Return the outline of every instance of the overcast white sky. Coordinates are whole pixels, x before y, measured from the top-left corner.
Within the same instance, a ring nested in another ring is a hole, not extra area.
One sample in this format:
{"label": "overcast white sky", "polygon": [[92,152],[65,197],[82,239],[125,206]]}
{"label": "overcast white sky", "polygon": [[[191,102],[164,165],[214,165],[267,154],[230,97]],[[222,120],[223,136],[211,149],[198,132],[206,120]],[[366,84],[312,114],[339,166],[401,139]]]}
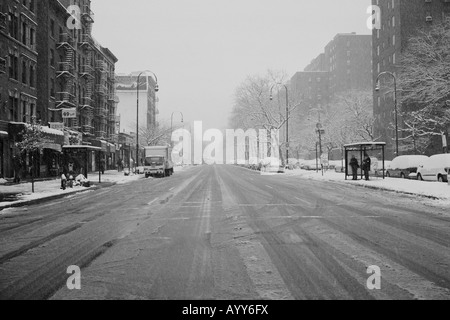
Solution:
{"label": "overcast white sky", "polygon": [[[369,16],[366,12],[371,0],[179,0],[92,0],[92,9],[95,13],[94,36],[102,45],[109,48],[119,59],[116,69],[120,73],[149,69],[158,75],[160,87],[159,98],[160,120],[169,119],[173,111],[182,111],[186,121],[202,120],[205,128],[225,128],[233,101],[234,89],[250,74],[264,74],[267,69],[286,71],[291,76],[302,69],[319,54],[336,33],[347,32],[356,32],[360,34],[371,34],[365,24]],[[135,112],[135,106],[130,106],[130,112]]]}

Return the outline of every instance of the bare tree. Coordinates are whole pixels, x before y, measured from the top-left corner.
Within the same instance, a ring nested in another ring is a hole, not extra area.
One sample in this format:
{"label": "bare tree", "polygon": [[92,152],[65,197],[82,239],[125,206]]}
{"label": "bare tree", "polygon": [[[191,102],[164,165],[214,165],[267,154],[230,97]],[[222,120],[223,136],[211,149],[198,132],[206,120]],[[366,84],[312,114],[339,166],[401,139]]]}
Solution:
{"label": "bare tree", "polygon": [[450,96],[450,79],[449,75],[450,65],[450,18],[443,23],[434,25],[418,31],[417,35],[409,39],[407,48],[402,55],[399,67],[399,75],[398,79],[402,102],[407,105],[414,105],[416,104],[435,107],[444,105]]}
{"label": "bare tree", "polygon": [[31,155],[32,160],[31,163],[32,192],[34,193],[35,189],[34,184],[34,174],[35,168],[33,168],[34,164],[34,158],[36,154],[39,154],[46,144],[51,142],[49,139],[45,138],[40,122],[37,122],[34,117],[31,124],[26,124],[24,129],[19,135],[20,141],[14,144],[18,148],[21,155]]}
{"label": "bare tree", "polygon": [[[293,112],[299,105],[293,101],[289,101],[289,106],[287,114],[285,109],[286,101],[281,90],[286,90],[276,85],[284,82],[287,77],[284,72],[276,72],[268,71],[266,75],[262,76],[256,75],[250,76],[236,89],[234,106],[230,120],[230,124],[233,128],[250,129],[265,129],[269,132],[272,130],[279,130],[286,125],[286,122],[292,118]],[[270,100],[270,93],[272,86],[276,95],[274,100]],[[280,155],[282,155],[281,148],[286,145],[280,141]],[[278,92],[277,88],[280,89],[279,95]]]}
{"label": "bare tree", "polygon": [[[372,93],[369,91],[351,90],[335,97],[328,108],[313,109],[320,114],[320,121],[326,134],[322,136],[322,144],[336,147],[340,147],[346,144],[351,143],[365,141],[375,141],[380,138],[374,135],[374,120],[372,106]],[[307,148],[311,150],[315,147],[315,143],[318,139],[316,134],[315,139],[311,139],[311,135],[304,140],[307,144]],[[317,127],[311,127],[308,131],[316,132]]]}
{"label": "bare tree", "polygon": [[407,48],[403,54],[401,60],[398,79],[401,98],[401,115],[403,126],[399,130],[402,134],[403,150],[413,150],[417,152],[424,152],[427,147],[431,145],[432,137],[447,133],[450,125],[450,112],[449,108],[450,90],[450,18],[444,22],[425,29],[419,30],[418,34],[410,39]]}

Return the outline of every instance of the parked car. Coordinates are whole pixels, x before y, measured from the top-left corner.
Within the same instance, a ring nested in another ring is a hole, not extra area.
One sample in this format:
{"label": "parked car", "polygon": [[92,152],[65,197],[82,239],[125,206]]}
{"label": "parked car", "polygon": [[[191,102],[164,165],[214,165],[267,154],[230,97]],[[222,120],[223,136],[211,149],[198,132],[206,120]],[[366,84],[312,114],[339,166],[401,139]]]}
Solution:
{"label": "parked car", "polygon": [[308,160],[301,163],[300,168],[304,170],[317,170],[321,169],[320,162],[321,161],[312,160]]}
{"label": "parked car", "polygon": [[136,169],[136,174],[144,174],[144,167],[142,166],[138,167]]}
{"label": "parked car", "polygon": [[434,155],[429,158],[423,165],[419,166],[417,174],[417,179],[420,180],[436,181],[443,182],[448,182],[448,177],[450,169],[450,154],[437,154],[439,155]]}
{"label": "parked car", "polygon": [[[373,169],[375,176],[380,177],[382,177],[383,175],[383,163],[377,159],[378,162],[377,163],[376,168],[373,168]],[[384,176],[388,176],[387,175],[388,170],[389,171],[392,161],[384,161]],[[372,160],[372,167],[374,167],[374,163],[373,158],[371,158]]]}
{"label": "parked car", "polygon": [[426,162],[428,158],[427,156],[419,155],[404,155],[406,156],[401,156],[394,158],[389,167],[386,171],[386,177],[396,177],[405,179],[412,178],[417,178],[417,172],[418,168]]}

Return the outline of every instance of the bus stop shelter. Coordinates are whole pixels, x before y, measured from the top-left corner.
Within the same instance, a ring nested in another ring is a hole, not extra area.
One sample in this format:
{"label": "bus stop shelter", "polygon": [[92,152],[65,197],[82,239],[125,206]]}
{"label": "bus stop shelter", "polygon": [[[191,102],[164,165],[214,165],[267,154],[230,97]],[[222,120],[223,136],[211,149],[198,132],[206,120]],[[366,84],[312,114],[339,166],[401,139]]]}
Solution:
{"label": "bus stop shelter", "polygon": [[[381,168],[383,179],[385,179],[385,152],[386,142],[363,142],[361,143],[356,143],[344,145],[345,155],[345,181],[352,175],[349,169],[349,164],[350,158],[354,155],[357,159],[359,164],[363,164],[364,154],[367,153],[372,159],[375,155],[378,161],[381,157],[382,168]],[[363,179],[363,173],[361,169],[361,179]],[[376,165],[378,170],[378,162]]]}

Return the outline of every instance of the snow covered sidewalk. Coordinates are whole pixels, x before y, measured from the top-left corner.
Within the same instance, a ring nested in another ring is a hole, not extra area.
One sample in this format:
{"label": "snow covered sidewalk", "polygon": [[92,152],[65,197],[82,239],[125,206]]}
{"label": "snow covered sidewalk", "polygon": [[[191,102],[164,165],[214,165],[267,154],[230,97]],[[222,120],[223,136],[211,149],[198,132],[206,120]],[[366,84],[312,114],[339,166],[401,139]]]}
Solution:
{"label": "snow covered sidewalk", "polygon": [[[97,185],[98,185],[99,179],[98,173],[92,173],[88,176],[92,186],[89,188],[79,186],[75,186],[72,188],[60,189],[61,183],[60,179],[35,182],[35,193],[32,193],[32,183],[23,183],[15,185],[5,185],[5,180],[0,181],[0,211],[2,208],[24,204],[32,201],[68,195],[75,193],[91,190]],[[129,183],[144,178],[142,175],[135,175],[125,176],[123,172],[111,171],[106,171],[104,175],[101,176],[101,183],[124,184]]]}
{"label": "snow covered sidewalk", "polygon": [[345,183],[363,186],[369,188],[393,191],[406,194],[417,195],[443,201],[444,204],[450,205],[450,187],[447,183],[431,182],[394,178],[387,178],[383,180],[382,178],[372,177],[370,181],[360,180],[354,181],[349,177],[350,180],[345,181],[345,176],[343,173],[339,173],[332,171],[326,171],[322,177],[322,172],[316,173],[316,171],[309,171],[298,169],[293,171],[287,170],[283,175],[294,176],[298,176],[306,179],[328,181],[332,181]]}

